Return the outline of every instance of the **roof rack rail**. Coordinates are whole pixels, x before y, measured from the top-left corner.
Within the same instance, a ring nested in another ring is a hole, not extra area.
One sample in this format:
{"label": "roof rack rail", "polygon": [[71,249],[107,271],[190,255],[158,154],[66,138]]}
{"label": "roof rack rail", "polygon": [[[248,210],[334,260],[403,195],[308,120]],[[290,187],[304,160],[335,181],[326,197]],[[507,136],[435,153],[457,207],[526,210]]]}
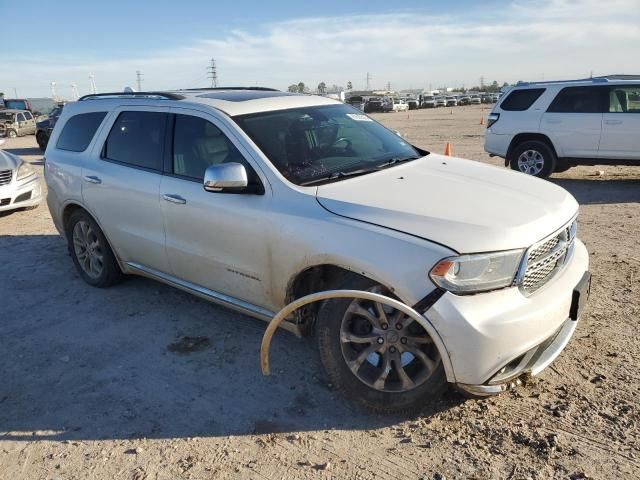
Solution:
{"label": "roof rack rail", "polygon": [[175,91],[207,91],[228,90],[244,90],[267,91],[280,91],[277,89],[266,87],[243,87],[233,86],[231,87],[213,87],[195,88],[179,89]]}
{"label": "roof rack rail", "polygon": [[77,100],[82,101],[92,99],[128,98],[150,98],[157,99],[159,98],[173,100],[181,100],[185,98],[184,96],[178,94],[166,92],[110,92],[106,93],[100,93],[84,95]]}
{"label": "roof rack rail", "polygon": [[538,85],[555,84],[575,83],[582,82],[588,82],[590,81],[594,83],[605,83],[610,80],[606,77],[594,77],[590,78],[579,79],[567,80],[560,80],[538,81],[530,81],[532,82],[524,81],[517,81],[516,86]]}

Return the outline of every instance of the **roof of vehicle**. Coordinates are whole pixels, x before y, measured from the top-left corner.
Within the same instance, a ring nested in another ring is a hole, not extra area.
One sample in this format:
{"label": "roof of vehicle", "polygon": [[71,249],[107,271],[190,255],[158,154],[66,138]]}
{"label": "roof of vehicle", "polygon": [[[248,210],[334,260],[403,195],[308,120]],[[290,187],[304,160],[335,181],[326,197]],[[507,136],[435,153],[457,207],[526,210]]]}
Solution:
{"label": "roof of vehicle", "polygon": [[196,103],[210,106],[232,116],[291,108],[334,104],[338,104],[342,102],[321,96],[291,93],[260,87],[224,87],[220,88],[210,88],[147,92],[123,92],[94,94],[81,97],[78,101],[111,100],[119,100],[128,99],[158,101],[168,101]]}
{"label": "roof of vehicle", "polygon": [[576,84],[580,85],[607,84],[622,84],[630,82],[636,82],[640,81],[640,75],[634,75],[617,74],[613,75],[610,75],[570,80],[556,80],[529,82],[519,81],[515,86],[515,88],[547,85],[551,86],[555,85]]}
{"label": "roof of vehicle", "polygon": [[27,110],[15,109],[2,109],[1,108],[0,113],[20,113],[27,112],[31,113]]}

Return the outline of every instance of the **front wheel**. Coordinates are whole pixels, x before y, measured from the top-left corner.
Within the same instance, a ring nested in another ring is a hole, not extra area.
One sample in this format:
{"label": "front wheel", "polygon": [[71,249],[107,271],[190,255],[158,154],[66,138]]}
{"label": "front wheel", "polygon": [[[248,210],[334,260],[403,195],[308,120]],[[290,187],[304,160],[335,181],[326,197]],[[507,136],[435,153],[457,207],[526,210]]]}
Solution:
{"label": "front wheel", "polygon": [[[400,311],[369,300],[341,298],[327,300],[318,311],[316,328],[321,359],[331,381],[342,394],[351,400],[373,411],[391,413],[414,411],[439,398],[446,389],[446,377],[440,355],[433,341],[423,327]],[[370,291],[389,295],[381,287],[368,279],[363,278],[347,282],[340,288]]]}
{"label": "front wheel", "polygon": [[36,136],[36,140],[40,150],[43,152],[45,151],[47,146],[48,140],[46,136],[43,132],[38,132]]}
{"label": "front wheel", "polygon": [[510,159],[510,165],[512,169],[523,173],[541,178],[547,178],[554,172],[556,163],[555,155],[552,149],[544,142],[536,140],[526,141],[520,144],[514,149]]}
{"label": "front wheel", "polygon": [[17,132],[15,130],[11,129],[9,129],[6,134],[7,137],[10,138],[16,138],[17,136]]}

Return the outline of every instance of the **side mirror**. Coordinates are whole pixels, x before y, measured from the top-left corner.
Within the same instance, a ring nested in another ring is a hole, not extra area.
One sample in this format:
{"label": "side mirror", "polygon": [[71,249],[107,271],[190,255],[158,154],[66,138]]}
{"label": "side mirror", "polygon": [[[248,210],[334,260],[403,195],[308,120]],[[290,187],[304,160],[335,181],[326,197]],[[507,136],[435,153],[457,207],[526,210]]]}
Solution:
{"label": "side mirror", "polygon": [[203,185],[205,190],[210,192],[237,191],[244,189],[248,186],[248,181],[246,169],[242,164],[230,162],[209,166],[205,172]]}

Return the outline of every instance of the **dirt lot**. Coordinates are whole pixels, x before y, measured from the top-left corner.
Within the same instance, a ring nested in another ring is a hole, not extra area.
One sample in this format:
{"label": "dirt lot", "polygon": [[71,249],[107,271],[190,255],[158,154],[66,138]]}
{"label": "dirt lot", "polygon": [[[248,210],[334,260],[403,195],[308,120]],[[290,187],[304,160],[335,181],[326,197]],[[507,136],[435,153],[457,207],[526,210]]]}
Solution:
{"label": "dirt lot", "polygon": [[[576,196],[582,206],[578,232],[589,248],[594,278],[591,301],[567,350],[533,384],[485,401],[466,401],[454,392],[416,417],[374,416],[352,408],[328,386],[311,341],[301,341],[286,332],[278,332],[272,350],[274,375],[264,379],[259,372],[258,349],[265,324],[218,307],[147,279],[132,278],[112,290],[92,289],[80,280],[44,204],[35,210],[0,214],[0,479],[72,479],[345,478],[362,479],[475,478],[536,479],[559,478],[640,478],[640,344],[637,333],[640,316],[640,167],[580,167],[552,178]],[[488,112],[478,106],[379,115],[380,121],[405,134],[417,145],[440,153],[449,140],[455,155],[500,165],[483,153],[483,129],[479,119]],[[33,136],[9,141],[4,146],[42,169],[41,157]],[[191,345],[174,345],[184,336],[205,338]]]}

